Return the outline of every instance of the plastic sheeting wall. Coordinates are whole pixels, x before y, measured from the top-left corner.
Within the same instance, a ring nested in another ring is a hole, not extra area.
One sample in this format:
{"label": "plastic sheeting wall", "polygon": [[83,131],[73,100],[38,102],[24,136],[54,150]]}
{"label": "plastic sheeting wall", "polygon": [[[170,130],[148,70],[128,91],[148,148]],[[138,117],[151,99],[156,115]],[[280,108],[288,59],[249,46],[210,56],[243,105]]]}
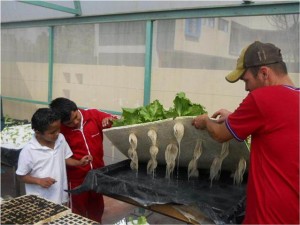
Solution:
{"label": "plastic sheeting wall", "polygon": [[[111,111],[120,112],[122,107],[134,108],[143,105],[145,85],[152,87],[150,93],[151,101],[157,99],[167,108],[172,104],[172,100],[177,92],[182,91],[194,102],[198,102],[205,106],[209,114],[220,108],[235,109],[246,94],[243,82],[232,84],[225,81],[224,76],[230,71],[235,68],[236,60],[242,48],[256,40],[274,43],[280,47],[292,78],[299,87],[299,15],[276,15],[274,16],[230,17],[222,18],[201,18],[170,20],[158,20],[153,22],[153,35],[151,75],[151,83],[145,84],[145,54],[146,21],[122,22],[54,26],[54,47],[53,90],[48,90],[48,47],[49,36],[47,28],[2,29],[2,67],[1,76],[3,96],[47,102],[48,91],[53,91],[53,98],[60,96],[71,98],[80,106],[98,108]],[[9,101],[3,99],[3,106],[4,114],[17,119],[29,119],[39,105]]]}

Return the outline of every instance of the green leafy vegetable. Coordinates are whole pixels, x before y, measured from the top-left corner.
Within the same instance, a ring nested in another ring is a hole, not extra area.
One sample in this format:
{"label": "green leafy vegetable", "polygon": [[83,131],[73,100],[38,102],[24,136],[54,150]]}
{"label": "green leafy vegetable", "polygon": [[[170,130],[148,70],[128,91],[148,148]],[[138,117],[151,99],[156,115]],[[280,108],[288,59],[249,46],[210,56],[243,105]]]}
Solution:
{"label": "green leafy vegetable", "polygon": [[145,216],[140,216],[138,219],[138,224],[141,224],[142,225],[147,223],[147,220]]}
{"label": "green leafy vegetable", "polygon": [[194,104],[186,97],[184,92],[178,93],[173,101],[175,107],[171,107],[169,110],[165,110],[162,104],[157,100],[154,101],[148,105],[132,109],[128,108],[122,108],[122,118],[117,120],[113,120],[113,127],[137,124],[156,121],[165,119],[170,118],[174,118],[182,116],[194,116],[202,114],[207,113],[204,107],[199,104]]}
{"label": "green leafy vegetable", "polygon": [[132,216],[129,217],[129,222],[133,225],[143,225],[147,224],[147,220],[145,216],[140,216],[136,219],[138,220],[134,220]]}
{"label": "green leafy vegetable", "polygon": [[182,92],[178,93],[173,101],[174,105],[174,108],[171,108],[169,111],[170,115],[173,115],[167,117],[173,117],[173,118],[181,116],[193,116],[202,114],[207,113],[204,108],[200,104],[196,104],[192,103],[189,99],[185,97],[185,93]]}
{"label": "green leafy vegetable", "polygon": [[165,113],[165,111],[161,103],[157,100],[155,100],[147,106],[143,107],[140,108],[139,113],[140,117],[142,118],[142,122],[150,122],[158,120],[161,120],[166,118]]}

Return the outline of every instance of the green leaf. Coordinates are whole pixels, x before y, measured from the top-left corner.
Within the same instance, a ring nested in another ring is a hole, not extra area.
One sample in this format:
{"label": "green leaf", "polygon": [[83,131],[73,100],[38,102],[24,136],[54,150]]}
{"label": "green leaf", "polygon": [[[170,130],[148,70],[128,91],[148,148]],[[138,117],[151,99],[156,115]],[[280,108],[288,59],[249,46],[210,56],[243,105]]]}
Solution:
{"label": "green leaf", "polygon": [[147,223],[147,220],[145,216],[142,216],[138,217],[138,223],[139,225],[143,225]]}
{"label": "green leaf", "polygon": [[133,217],[131,216],[129,216],[129,223],[130,221],[133,225],[134,224],[133,219]]}
{"label": "green leaf", "polygon": [[119,126],[129,125],[133,124],[137,124],[142,122],[139,117],[139,114],[140,108],[130,109],[132,108],[122,108],[123,112],[122,113],[122,118],[117,120],[115,120],[113,121],[113,125],[114,127]]}
{"label": "green leaf", "polygon": [[204,108],[199,104],[195,104],[190,101],[191,100],[185,97],[185,93],[181,92],[177,94],[173,102],[174,104],[173,114],[173,118],[179,116],[194,116],[202,114],[207,113]]}
{"label": "green leaf", "polygon": [[177,116],[184,116],[184,115],[189,108],[192,104],[190,100],[185,97],[185,93],[181,92],[179,93],[178,93],[173,101],[174,105],[174,110],[177,114]]}
{"label": "green leaf", "polygon": [[165,115],[164,111],[165,111],[163,107],[159,101],[157,100],[156,100],[152,102],[152,103],[145,107],[140,108],[139,114],[143,122],[150,122],[165,119]]}
{"label": "green leaf", "polygon": [[148,105],[136,108],[122,108],[123,111],[121,119],[115,120],[113,122],[113,127],[128,125],[137,124],[156,121],[165,119],[170,118],[175,118],[179,116],[196,116],[202,114],[207,113],[204,107],[199,104],[195,104],[190,101],[191,100],[186,97],[184,92],[178,92],[173,102],[175,107],[170,107],[169,110],[165,110],[162,104],[157,100],[154,101]]}
{"label": "green leaf", "polygon": [[202,114],[207,113],[203,107],[199,104],[195,104],[191,105],[184,113],[183,116],[193,116]]}

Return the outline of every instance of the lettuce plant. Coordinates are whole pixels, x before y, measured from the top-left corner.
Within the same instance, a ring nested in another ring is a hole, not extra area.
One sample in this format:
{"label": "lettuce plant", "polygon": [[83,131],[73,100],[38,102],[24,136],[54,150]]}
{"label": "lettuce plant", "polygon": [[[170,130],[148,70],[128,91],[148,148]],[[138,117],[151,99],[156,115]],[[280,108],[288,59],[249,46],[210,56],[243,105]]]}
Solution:
{"label": "lettuce plant", "polygon": [[173,101],[173,106],[169,110],[165,110],[162,104],[158,100],[154,100],[153,102],[148,105],[136,108],[122,108],[122,116],[120,119],[113,121],[113,127],[144,123],[156,121],[170,118],[174,118],[182,116],[195,116],[207,113],[205,109],[202,105],[193,103],[186,97],[184,92],[178,93]]}

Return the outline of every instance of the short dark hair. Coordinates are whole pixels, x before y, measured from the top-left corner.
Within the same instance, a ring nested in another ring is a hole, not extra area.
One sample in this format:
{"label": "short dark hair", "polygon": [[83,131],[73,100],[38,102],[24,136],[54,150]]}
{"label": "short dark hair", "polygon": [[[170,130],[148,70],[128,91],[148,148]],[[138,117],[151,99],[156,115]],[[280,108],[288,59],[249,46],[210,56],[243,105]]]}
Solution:
{"label": "short dark hair", "polygon": [[33,115],[31,121],[31,126],[34,131],[38,131],[41,133],[43,133],[48,129],[49,125],[56,121],[60,120],[60,115],[58,114],[53,110],[49,108],[39,108]]}
{"label": "short dark hair", "polygon": [[276,72],[282,74],[286,74],[288,73],[286,63],[284,62],[278,62],[278,63],[267,65],[269,67]]}
{"label": "short dark hair", "polygon": [[60,97],[53,100],[52,101],[49,105],[49,106],[51,109],[56,111],[60,116],[61,122],[63,123],[69,121],[70,121],[72,111],[74,111],[78,110],[76,103],[66,98]]}
{"label": "short dark hair", "polygon": [[[276,63],[267,65],[264,65],[270,68],[277,73],[282,74],[287,74],[287,68],[285,62],[280,62]],[[258,66],[254,67],[250,67],[248,68],[252,74],[256,77],[261,66]],[[262,66],[264,66],[263,64]]]}

